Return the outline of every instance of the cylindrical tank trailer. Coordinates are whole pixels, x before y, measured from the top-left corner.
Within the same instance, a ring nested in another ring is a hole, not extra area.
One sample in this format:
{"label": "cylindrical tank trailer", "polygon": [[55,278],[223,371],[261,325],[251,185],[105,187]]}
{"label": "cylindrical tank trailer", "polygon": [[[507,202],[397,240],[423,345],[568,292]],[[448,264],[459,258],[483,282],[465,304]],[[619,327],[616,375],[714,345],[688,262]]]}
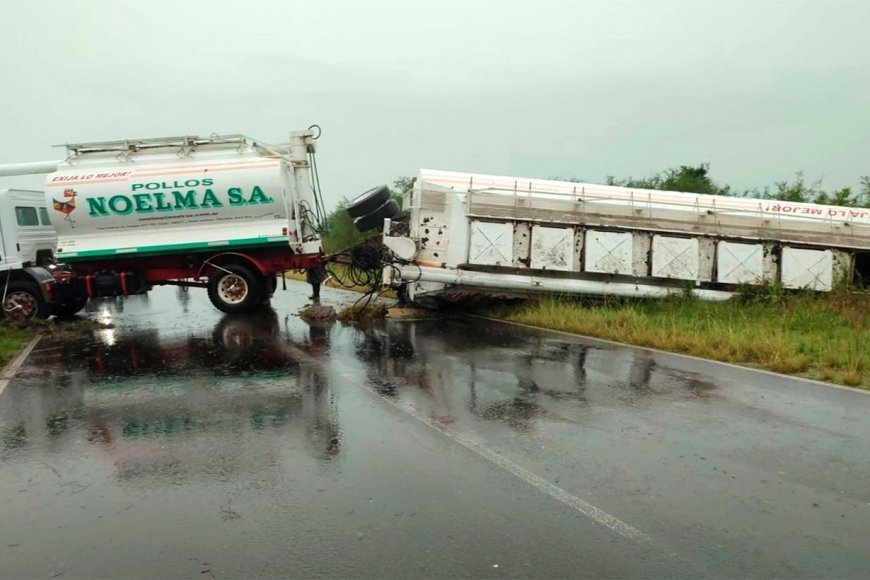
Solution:
{"label": "cylindrical tank trailer", "polygon": [[143,293],[158,284],[206,287],[213,305],[225,312],[246,312],[268,300],[276,288],[275,276],[285,271],[317,266],[323,254],[319,234],[318,193],[312,186],[310,156],[314,154],[315,133],[311,130],[292,133],[290,145],[281,147],[263,145],[243,136],[198,138],[189,137],[66,145],[70,156],[47,176],[45,190],[47,210],[58,237],[55,258],[65,269],[58,274],[54,291],[55,313],[68,314],[81,309],[89,297]]}

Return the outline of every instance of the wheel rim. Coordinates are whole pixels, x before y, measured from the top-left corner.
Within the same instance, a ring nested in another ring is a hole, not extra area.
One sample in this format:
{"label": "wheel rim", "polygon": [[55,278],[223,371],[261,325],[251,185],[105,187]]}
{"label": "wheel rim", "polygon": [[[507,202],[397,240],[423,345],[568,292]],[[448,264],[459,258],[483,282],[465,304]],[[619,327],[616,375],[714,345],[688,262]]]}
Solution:
{"label": "wheel rim", "polygon": [[242,277],[236,274],[228,274],[220,279],[217,288],[217,294],[224,303],[231,304],[237,304],[245,300],[249,292],[248,282]]}
{"label": "wheel rim", "polygon": [[27,319],[32,317],[36,312],[38,308],[38,304],[36,298],[27,292],[19,291],[8,293],[4,304],[4,308],[8,316],[19,319]]}

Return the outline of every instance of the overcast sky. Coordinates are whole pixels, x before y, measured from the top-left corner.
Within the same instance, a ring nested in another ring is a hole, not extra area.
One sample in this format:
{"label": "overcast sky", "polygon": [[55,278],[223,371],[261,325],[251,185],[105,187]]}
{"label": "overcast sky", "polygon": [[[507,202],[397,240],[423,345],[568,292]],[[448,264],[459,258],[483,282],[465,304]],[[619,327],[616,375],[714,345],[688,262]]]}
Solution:
{"label": "overcast sky", "polygon": [[[640,176],[675,165],[711,162],[714,179],[740,187],[764,186],[800,171],[830,187],[853,186],[870,171],[870,0],[776,1],[476,1],[212,1],[197,2],[0,0],[0,163],[59,158],[56,143],[187,134],[244,133],[269,142],[281,142],[288,131],[319,123],[323,129],[318,161],[328,204],[422,167],[534,177],[577,176],[596,183],[608,176]],[[41,185],[41,178],[0,179],[0,187]]]}

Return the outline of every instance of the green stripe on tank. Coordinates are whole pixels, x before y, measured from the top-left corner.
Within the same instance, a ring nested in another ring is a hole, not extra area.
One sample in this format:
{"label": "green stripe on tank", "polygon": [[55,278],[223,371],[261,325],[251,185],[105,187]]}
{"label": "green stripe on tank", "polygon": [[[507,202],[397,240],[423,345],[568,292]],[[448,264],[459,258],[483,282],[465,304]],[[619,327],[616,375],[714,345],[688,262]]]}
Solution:
{"label": "green stripe on tank", "polygon": [[95,258],[118,259],[132,257],[140,257],[182,253],[194,250],[217,250],[231,248],[236,249],[242,247],[275,247],[288,246],[289,240],[282,236],[277,237],[259,238],[246,238],[222,241],[204,242],[193,242],[177,244],[169,244],[97,250],[88,250],[77,252],[61,252],[56,255],[59,262],[79,262],[91,260]]}

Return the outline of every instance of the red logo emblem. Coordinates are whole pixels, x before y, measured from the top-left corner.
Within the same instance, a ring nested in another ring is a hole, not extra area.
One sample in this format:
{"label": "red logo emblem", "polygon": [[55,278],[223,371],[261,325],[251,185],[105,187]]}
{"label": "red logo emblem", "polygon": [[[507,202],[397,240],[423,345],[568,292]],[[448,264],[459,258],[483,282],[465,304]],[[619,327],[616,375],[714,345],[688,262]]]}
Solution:
{"label": "red logo emblem", "polygon": [[71,188],[65,189],[63,194],[64,198],[68,198],[64,201],[59,201],[53,198],[53,209],[62,213],[65,214],[65,221],[68,221],[73,229],[75,223],[70,214],[76,209],[76,194],[75,190]]}

